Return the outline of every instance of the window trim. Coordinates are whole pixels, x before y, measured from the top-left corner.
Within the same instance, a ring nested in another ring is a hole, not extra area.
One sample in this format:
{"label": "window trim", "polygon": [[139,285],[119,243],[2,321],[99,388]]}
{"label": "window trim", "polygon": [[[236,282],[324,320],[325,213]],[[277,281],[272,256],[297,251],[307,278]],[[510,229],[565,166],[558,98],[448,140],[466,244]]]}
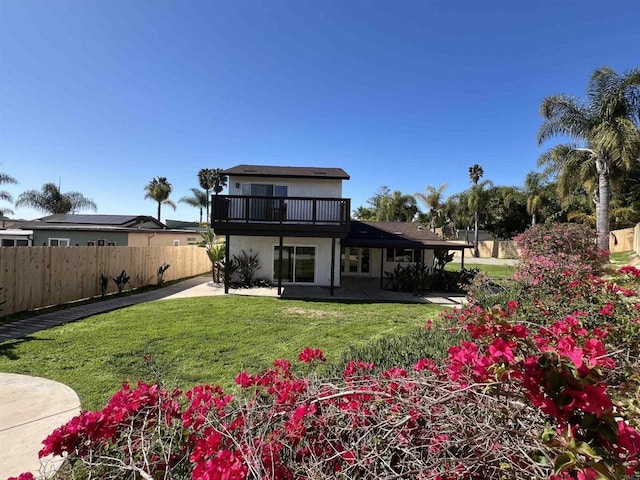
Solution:
{"label": "window trim", "polygon": [[[70,238],[68,238],[48,237],[48,246],[51,247],[53,246],[58,247],[69,247],[70,245]],[[57,241],[59,245],[51,245],[52,241]],[[60,245],[61,240],[62,241],[66,242],[66,245]]]}
{"label": "window trim", "polygon": [[[422,254],[423,250],[419,249],[409,248],[391,248],[387,247],[386,252],[385,263],[392,263],[396,264],[401,263],[417,263],[421,262],[422,258]],[[397,253],[401,251],[411,251],[411,260],[398,260],[396,259],[401,256]],[[388,259],[391,255],[392,259]],[[393,253],[390,255],[391,251]],[[418,260],[415,259],[418,258]]]}

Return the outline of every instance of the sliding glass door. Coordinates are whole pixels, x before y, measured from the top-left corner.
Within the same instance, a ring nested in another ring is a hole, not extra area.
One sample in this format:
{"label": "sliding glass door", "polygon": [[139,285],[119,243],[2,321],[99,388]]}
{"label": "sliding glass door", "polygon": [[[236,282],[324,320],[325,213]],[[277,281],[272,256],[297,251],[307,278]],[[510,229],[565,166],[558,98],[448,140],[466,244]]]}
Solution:
{"label": "sliding glass door", "polygon": [[[284,246],[282,250],[282,282],[305,283],[315,283],[315,247],[311,246]],[[274,246],[273,281],[278,281],[280,246]]]}

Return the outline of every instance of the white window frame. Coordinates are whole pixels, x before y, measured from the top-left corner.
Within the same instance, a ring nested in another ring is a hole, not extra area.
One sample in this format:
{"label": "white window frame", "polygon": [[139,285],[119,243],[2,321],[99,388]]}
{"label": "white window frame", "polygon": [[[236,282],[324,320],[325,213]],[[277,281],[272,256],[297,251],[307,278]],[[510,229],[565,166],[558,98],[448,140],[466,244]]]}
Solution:
{"label": "white window frame", "polygon": [[106,246],[117,246],[116,242],[114,241],[107,241],[106,244]]}
{"label": "white window frame", "polygon": [[[289,197],[289,184],[261,183],[251,182],[249,183],[245,183],[241,184],[241,188],[240,191],[241,195],[248,196],[252,196],[250,191],[252,185],[260,185],[271,186],[273,187],[272,192],[274,193],[270,196],[278,197],[282,196],[283,197]],[[276,188],[286,188],[286,195],[276,195]],[[246,193],[248,188],[249,193]]]}
{"label": "white window frame", "polygon": [[[283,280],[283,283],[290,285],[317,285],[318,265],[318,256],[319,248],[317,244],[299,244],[283,243],[282,248],[294,247],[293,262],[293,267],[294,281],[291,282]],[[314,275],[313,282],[299,282],[295,281],[295,273],[296,251],[297,247],[303,247],[314,248]],[[274,243],[271,250],[272,256],[271,264],[273,269],[275,263],[278,259],[275,253],[275,249],[280,247],[280,243]],[[275,267],[271,275],[274,282],[278,282],[278,273]]]}
{"label": "white window frame", "polygon": [[[48,239],[48,246],[65,247],[69,247],[70,245],[70,239],[68,238],[53,238],[53,237]],[[51,245],[52,241],[55,241],[59,244],[55,245]],[[66,242],[66,245],[60,245],[61,242]]]}
{"label": "white window frame", "polygon": [[176,247],[176,246],[180,246],[180,240],[178,239],[174,239],[173,242],[173,246]]}

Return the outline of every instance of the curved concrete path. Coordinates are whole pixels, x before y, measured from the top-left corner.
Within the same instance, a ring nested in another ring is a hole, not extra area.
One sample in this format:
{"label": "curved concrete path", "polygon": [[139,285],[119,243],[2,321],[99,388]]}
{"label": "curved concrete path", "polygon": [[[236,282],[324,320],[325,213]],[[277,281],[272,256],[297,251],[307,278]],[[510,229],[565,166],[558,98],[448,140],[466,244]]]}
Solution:
{"label": "curved concrete path", "polygon": [[29,471],[35,474],[51,474],[59,467],[61,460],[48,457],[40,460],[37,453],[42,447],[41,441],[56,428],[65,423],[80,412],[80,401],[76,393],[66,385],[47,379],[15,374],[0,373],[0,478],[4,479]]}

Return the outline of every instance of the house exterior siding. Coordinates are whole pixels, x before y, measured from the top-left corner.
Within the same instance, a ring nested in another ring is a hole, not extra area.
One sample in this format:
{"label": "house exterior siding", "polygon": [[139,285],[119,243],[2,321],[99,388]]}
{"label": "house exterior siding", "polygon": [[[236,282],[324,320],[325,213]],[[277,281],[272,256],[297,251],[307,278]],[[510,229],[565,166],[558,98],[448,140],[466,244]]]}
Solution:
{"label": "house exterior siding", "polygon": [[[279,236],[230,236],[230,253],[232,260],[234,255],[240,257],[243,251],[248,254],[257,254],[261,267],[255,275],[259,278],[263,278],[273,283],[277,283],[277,273],[274,269],[275,256],[274,251],[275,247],[279,246]],[[311,285],[330,285],[331,279],[331,268],[332,238],[298,237],[283,237],[283,246],[304,246],[315,247],[315,280]],[[336,241],[336,256],[334,266],[335,270],[334,286],[340,286],[339,277],[340,260],[338,255],[340,242]]]}
{"label": "house exterior siding", "polygon": [[93,241],[97,246],[99,240],[104,240],[106,245],[110,242],[115,242],[116,246],[128,246],[127,232],[93,231],[65,230],[52,228],[53,229],[42,229],[34,230],[33,237],[33,246],[49,246],[49,238],[65,238],[69,239],[69,246],[87,246],[89,241]]}
{"label": "house exterior siding", "polygon": [[254,177],[248,176],[236,177],[230,176],[229,181],[229,195],[242,195],[242,184],[249,184],[282,185],[288,187],[288,196],[293,197],[315,197],[338,198],[342,197],[342,181],[337,179],[307,178],[300,178]]}
{"label": "house exterior siding", "polygon": [[160,231],[154,232],[147,231],[143,232],[128,233],[128,246],[173,246],[176,241],[182,246],[198,243],[201,239],[200,235],[196,231],[188,232],[164,231]]}

